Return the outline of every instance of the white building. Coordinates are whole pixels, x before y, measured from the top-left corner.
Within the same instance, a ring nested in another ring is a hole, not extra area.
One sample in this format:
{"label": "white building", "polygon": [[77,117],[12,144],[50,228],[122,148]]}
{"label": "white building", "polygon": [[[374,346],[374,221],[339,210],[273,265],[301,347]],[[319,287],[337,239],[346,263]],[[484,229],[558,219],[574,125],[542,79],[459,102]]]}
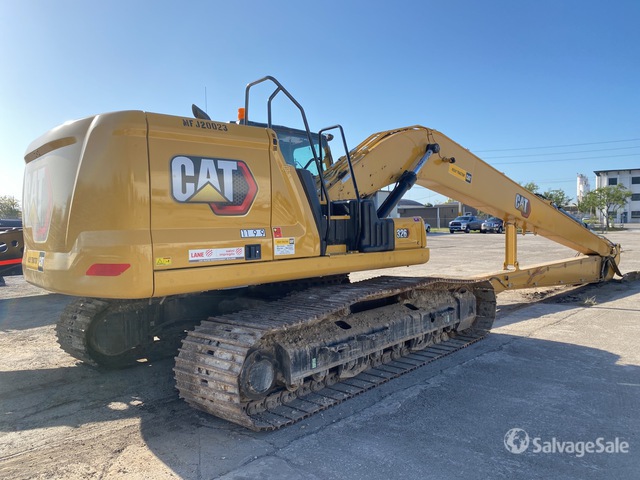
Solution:
{"label": "white building", "polygon": [[626,205],[617,212],[617,217],[613,220],[617,223],[640,223],[640,168],[634,169],[595,171],[596,179],[596,189],[607,186],[621,185],[628,189],[632,194]]}
{"label": "white building", "polygon": [[577,174],[577,201],[580,202],[584,199],[584,197],[590,190],[589,180],[586,175],[581,174]]}

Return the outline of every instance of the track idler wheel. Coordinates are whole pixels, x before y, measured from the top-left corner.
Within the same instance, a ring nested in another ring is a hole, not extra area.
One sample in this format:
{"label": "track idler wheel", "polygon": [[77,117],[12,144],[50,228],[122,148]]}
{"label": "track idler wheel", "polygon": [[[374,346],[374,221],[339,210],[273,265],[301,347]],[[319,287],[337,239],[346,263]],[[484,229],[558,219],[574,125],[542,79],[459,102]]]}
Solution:
{"label": "track idler wheel", "polygon": [[248,355],[243,365],[239,380],[242,393],[248,398],[252,400],[259,400],[263,398],[272,390],[276,383],[277,373],[276,362],[272,354],[264,351],[255,351]]}

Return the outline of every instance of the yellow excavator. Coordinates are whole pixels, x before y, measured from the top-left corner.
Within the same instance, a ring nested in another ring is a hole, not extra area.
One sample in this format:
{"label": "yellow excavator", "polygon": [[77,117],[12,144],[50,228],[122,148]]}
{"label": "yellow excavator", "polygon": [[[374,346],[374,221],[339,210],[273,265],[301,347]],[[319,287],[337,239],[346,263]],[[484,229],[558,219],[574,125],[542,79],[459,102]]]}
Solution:
{"label": "yellow excavator", "polygon": [[[248,84],[237,122],[214,121],[194,104],[192,118],[133,111],[106,113],[63,124],[38,138],[27,149],[23,207],[25,250],[22,267],[28,283],[76,297],[65,309],[55,329],[62,349],[87,364],[118,367],[175,355],[175,376],[180,396],[194,407],[255,430],[275,429],[292,423],[477,341],[490,330],[495,316],[495,294],[505,289],[603,282],[619,273],[620,246],[596,235],[548,201],[529,192],[438,131],[418,125],[377,133],[349,151],[340,125],[312,133],[302,106],[273,76]],[[382,277],[349,284],[350,272],[427,263],[430,257],[422,218],[388,218],[395,205],[415,183],[503,219],[505,227],[505,260],[502,270],[467,279]],[[517,230],[540,234],[579,252],[574,258],[523,268],[517,261]],[[299,110],[304,130],[272,124],[272,101],[281,93]],[[250,89],[265,81],[275,86],[267,104],[267,124],[250,121]],[[386,200],[377,206],[373,196],[385,186],[394,186]],[[341,141],[345,154],[334,160],[329,141]]]}

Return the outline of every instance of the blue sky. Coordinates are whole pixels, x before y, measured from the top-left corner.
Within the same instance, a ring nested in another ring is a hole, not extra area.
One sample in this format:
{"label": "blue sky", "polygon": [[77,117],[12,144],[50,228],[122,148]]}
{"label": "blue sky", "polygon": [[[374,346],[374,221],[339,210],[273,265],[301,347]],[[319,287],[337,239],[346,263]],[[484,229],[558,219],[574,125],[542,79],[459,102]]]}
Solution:
{"label": "blue sky", "polygon": [[[640,0],[437,1],[234,1],[160,1],[0,0],[0,195],[22,196],[23,156],[30,142],[46,131],[66,121],[108,111],[136,109],[189,117],[192,102],[205,107],[213,120],[234,120],[238,107],[243,105],[245,84],[269,74],[278,78],[304,106],[312,129],[341,123],[351,148],[374,132],[416,124],[438,129],[520,183],[534,181],[544,190],[560,188],[575,199],[576,173],[586,174],[594,187],[594,170],[640,168]],[[274,122],[299,126],[290,108],[277,103]],[[410,192],[408,198],[435,203],[443,198],[424,189]],[[252,114],[261,110],[252,102]]]}

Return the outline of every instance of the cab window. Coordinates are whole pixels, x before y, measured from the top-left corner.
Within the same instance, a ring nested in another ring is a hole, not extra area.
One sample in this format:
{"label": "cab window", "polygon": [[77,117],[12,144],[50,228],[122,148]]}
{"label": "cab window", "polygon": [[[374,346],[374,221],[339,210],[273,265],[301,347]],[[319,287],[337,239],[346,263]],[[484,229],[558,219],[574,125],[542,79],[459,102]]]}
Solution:
{"label": "cab window", "polygon": [[[285,130],[274,127],[278,137],[280,149],[287,164],[291,165],[296,168],[309,170],[314,176],[318,175],[318,171],[311,146],[310,145],[306,133],[302,131]],[[314,142],[314,147],[317,154],[319,154],[319,143],[317,135],[311,135]],[[327,157],[328,151],[327,141],[322,143],[324,148],[323,157]]]}

